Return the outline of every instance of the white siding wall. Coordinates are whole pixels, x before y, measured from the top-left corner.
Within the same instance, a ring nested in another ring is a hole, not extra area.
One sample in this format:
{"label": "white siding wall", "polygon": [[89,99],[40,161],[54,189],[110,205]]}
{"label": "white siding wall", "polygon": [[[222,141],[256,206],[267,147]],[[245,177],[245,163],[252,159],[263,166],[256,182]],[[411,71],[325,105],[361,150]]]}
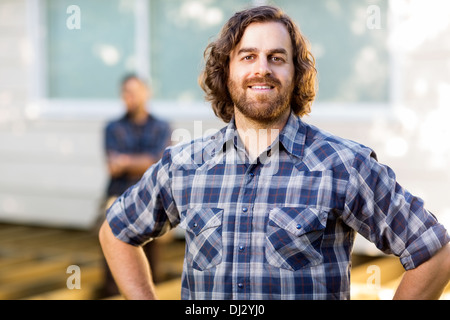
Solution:
{"label": "white siding wall", "polygon": [[98,212],[99,202],[103,194],[105,179],[102,150],[101,132],[103,125],[101,121],[82,122],[78,121],[39,120],[28,117],[26,113],[27,107],[31,102],[31,78],[30,69],[34,54],[28,26],[27,5],[31,2],[12,0],[1,0],[0,6],[0,221],[6,221],[43,224],[83,228],[90,227],[95,220]]}

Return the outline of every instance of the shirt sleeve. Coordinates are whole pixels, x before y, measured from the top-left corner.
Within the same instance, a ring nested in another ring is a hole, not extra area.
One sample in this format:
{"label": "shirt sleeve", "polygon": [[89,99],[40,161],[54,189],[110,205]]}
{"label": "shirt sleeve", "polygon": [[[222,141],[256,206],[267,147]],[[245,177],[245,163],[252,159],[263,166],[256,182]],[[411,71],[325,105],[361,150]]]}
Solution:
{"label": "shirt sleeve", "polygon": [[435,216],[425,209],[423,200],[414,196],[397,183],[395,174],[390,168],[379,163],[368,153],[357,155],[352,166],[348,183],[343,217],[347,224],[376,245],[381,251],[398,256],[402,264],[406,270],[413,269],[429,259],[441,248],[450,241],[450,237],[443,225],[438,222]]}
{"label": "shirt sleeve", "polygon": [[169,146],[171,141],[171,136],[172,130],[169,124],[164,122],[162,122],[161,128],[158,133],[159,138],[158,139],[158,143],[157,150],[158,155],[161,155],[163,150]]}
{"label": "shirt sleeve", "polygon": [[106,153],[113,151],[117,151],[117,153],[120,149],[119,142],[117,138],[117,134],[115,129],[116,125],[116,124],[112,122],[108,124],[107,125],[104,130],[104,149]]}
{"label": "shirt sleeve", "polygon": [[142,178],[137,184],[130,188],[117,199],[106,213],[106,218],[111,228],[113,233],[118,239],[135,246],[142,245],[154,238],[161,236],[169,229],[176,226],[179,222],[179,214],[173,199],[171,189],[169,151],[166,150],[161,160],[157,163],[149,168]]}
{"label": "shirt sleeve", "polygon": [[144,135],[145,142],[144,143],[145,147],[141,151],[141,152],[158,159],[161,158],[163,153],[166,148],[170,146],[171,139],[170,141],[172,131],[169,123],[161,120],[154,120],[151,122],[149,122]]}

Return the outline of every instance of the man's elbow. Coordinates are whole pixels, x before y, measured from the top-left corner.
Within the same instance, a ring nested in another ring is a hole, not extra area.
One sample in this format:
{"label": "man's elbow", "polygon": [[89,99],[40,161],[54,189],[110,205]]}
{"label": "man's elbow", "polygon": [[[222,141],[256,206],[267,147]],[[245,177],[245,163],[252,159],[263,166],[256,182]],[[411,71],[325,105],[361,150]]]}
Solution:
{"label": "man's elbow", "polygon": [[450,243],[447,243],[444,247],[439,250],[432,258],[432,260],[435,260],[435,263],[439,274],[443,274],[441,279],[447,284],[449,283],[450,279]]}
{"label": "man's elbow", "polygon": [[115,237],[114,236],[110,227],[107,221],[105,220],[101,226],[98,233],[98,236],[101,247],[103,248],[109,244],[111,237]]}
{"label": "man's elbow", "polygon": [[444,257],[444,266],[443,264],[444,269],[442,269],[447,271],[447,277],[450,281],[450,243],[446,243],[448,244],[442,249],[445,256]]}

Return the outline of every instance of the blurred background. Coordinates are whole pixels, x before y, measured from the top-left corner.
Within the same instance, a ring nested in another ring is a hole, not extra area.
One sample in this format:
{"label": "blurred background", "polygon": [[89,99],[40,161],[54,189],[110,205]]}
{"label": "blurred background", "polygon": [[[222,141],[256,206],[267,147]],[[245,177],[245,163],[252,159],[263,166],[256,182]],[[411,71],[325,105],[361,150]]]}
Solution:
{"label": "blurred background", "polygon": [[[99,217],[108,179],[103,148],[103,130],[107,121],[119,117],[124,111],[120,96],[120,81],[125,73],[134,72],[149,80],[153,95],[148,105],[151,113],[170,122],[173,129],[181,129],[192,138],[223,125],[204,101],[197,79],[203,64],[203,50],[233,13],[249,6],[271,4],[282,7],[298,24],[310,41],[319,74],[319,92],[310,115],[305,120],[337,135],[363,143],[376,151],[379,161],[393,168],[401,185],[425,200],[428,209],[450,230],[450,204],[448,200],[450,181],[450,39],[450,2],[445,0],[226,0],[0,0],[0,268],[17,269],[20,252],[29,252],[32,269],[37,265],[36,258],[24,247],[36,241],[29,238],[34,229],[56,234],[46,242],[52,245],[64,236],[83,237],[94,229]],[[364,257],[381,258],[374,246],[358,238],[354,253]],[[4,271],[0,277],[0,298],[20,298],[27,295],[1,295],[2,291],[17,287]],[[39,260],[52,250],[41,243]],[[173,143],[179,142],[180,136],[174,134]]]}

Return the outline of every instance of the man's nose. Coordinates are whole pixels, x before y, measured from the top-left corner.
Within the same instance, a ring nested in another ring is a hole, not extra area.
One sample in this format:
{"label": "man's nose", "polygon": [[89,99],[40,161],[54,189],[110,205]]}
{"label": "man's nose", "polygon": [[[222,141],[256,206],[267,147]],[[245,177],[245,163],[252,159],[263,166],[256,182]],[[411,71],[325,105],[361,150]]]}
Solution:
{"label": "man's nose", "polygon": [[261,55],[255,64],[255,71],[254,69],[255,75],[264,76],[271,75],[272,73],[267,57]]}

